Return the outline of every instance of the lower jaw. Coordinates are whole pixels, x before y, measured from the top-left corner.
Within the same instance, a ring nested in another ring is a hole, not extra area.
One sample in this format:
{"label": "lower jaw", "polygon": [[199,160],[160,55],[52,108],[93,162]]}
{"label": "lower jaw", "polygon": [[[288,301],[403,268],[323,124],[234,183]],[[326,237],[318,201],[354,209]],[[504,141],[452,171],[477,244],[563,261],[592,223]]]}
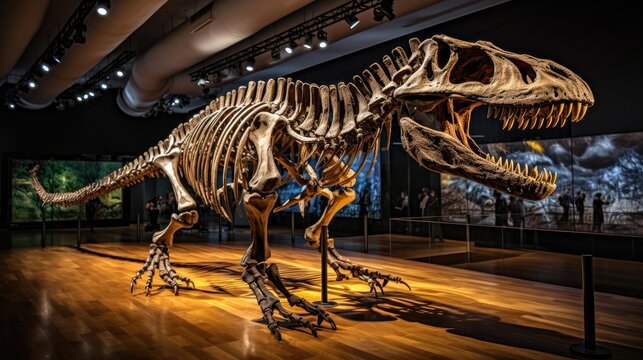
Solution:
{"label": "lower jaw", "polygon": [[405,149],[416,161],[429,170],[459,176],[479,183],[485,186],[519,197],[530,200],[540,200],[552,194],[556,190],[556,185],[548,185],[526,177],[518,176],[476,155],[457,140],[442,132],[419,125],[409,118],[401,118],[400,123],[402,143]]}

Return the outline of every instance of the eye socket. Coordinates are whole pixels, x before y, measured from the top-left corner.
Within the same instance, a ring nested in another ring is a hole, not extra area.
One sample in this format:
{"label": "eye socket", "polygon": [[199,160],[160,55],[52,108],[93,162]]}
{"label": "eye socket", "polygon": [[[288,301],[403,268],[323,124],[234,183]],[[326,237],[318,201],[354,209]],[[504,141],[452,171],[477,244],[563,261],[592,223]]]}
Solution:
{"label": "eye socket", "polygon": [[478,82],[484,84],[490,84],[493,78],[495,70],[493,60],[482,49],[476,48],[463,48],[458,51],[458,60],[451,71],[449,79],[451,83],[456,84],[467,82]]}
{"label": "eye socket", "polygon": [[530,84],[534,82],[536,77],[536,73],[533,67],[527,63],[523,61],[516,59],[512,58],[508,58],[516,67],[519,71],[521,73],[522,79],[526,84]]}
{"label": "eye socket", "polygon": [[451,56],[451,51],[449,45],[437,38],[435,39],[434,39],[438,45],[437,64],[439,68],[443,69],[446,65],[448,61]]}

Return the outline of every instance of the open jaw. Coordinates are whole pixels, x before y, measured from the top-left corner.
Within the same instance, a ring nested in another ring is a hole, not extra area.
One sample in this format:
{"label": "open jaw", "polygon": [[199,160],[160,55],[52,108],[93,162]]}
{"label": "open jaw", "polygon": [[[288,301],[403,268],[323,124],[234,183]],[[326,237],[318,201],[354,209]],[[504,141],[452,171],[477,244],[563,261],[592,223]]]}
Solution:
{"label": "open jaw", "polygon": [[514,128],[523,130],[534,128],[564,126],[567,121],[578,122],[585,116],[588,105],[578,102],[552,102],[543,104],[523,105],[518,106],[497,104],[489,104],[479,101],[472,101],[457,97],[445,97],[428,102],[407,99],[406,106],[424,112],[423,116],[415,116],[416,120],[406,117],[400,118],[401,137],[404,148],[416,161],[429,170],[463,177],[514,196],[532,200],[539,200],[550,196],[556,189],[556,174],[546,169],[540,169],[536,166],[515,163],[511,160],[496,158],[483,152],[469,135],[469,124],[472,110],[479,106],[488,106],[487,116],[497,118],[503,123],[503,129],[510,130]]}

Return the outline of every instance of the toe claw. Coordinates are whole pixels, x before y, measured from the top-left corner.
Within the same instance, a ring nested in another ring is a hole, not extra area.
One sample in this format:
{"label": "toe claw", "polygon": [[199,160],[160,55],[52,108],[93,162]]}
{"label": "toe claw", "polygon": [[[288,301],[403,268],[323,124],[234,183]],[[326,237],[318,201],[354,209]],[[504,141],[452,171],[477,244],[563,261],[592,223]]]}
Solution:
{"label": "toe claw", "polygon": [[410,291],[412,291],[411,287],[404,281],[403,280],[399,280],[399,283],[401,283],[405,285]]}
{"label": "toe claw", "polygon": [[175,296],[178,295],[179,290],[178,285],[174,285],[173,290]]}
{"label": "toe claw", "polygon": [[382,285],[382,287],[384,287],[388,284],[389,280],[388,279],[384,279]]}
{"label": "toe claw", "polygon": [[146,297],[147,296],[151,295],[150,294],[150,287],[146,287],[145,290]]}
{"label": "toe claw", "polygon": [[278,327],[273,328],[275,329],[271,329],[271,331],[273,335],[277,341],[281,341],[282,339],[281,334]]}

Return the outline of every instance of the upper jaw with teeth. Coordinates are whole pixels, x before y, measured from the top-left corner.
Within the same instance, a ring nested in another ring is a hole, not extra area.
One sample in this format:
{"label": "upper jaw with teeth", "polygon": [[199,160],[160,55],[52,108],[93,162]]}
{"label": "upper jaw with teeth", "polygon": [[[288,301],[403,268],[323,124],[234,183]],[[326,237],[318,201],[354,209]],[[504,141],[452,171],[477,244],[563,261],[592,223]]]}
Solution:
{"label": "upper jaw with teeth", "polygon": [[517,124],[517,129],[524,130],[528,128],[533,130],[537,125],[539,129],[545,126],[546,128],[559,126],[564,127],[568,118],[573,122],[579,122],[586,114],[589,104],[584,104],[581,102],[559,102],[530,106],[494,105],[488,105],[487,118],[497,118],[503,122],[502,129],[510,130]]}

